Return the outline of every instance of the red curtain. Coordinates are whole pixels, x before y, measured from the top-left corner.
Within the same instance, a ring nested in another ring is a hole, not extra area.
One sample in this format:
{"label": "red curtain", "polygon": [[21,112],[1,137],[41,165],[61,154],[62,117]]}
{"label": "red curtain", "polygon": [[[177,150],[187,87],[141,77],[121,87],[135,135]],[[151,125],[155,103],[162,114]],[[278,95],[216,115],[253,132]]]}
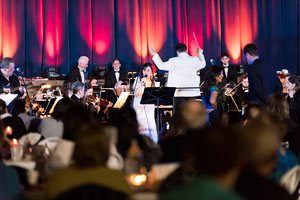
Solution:
{"label": "red curtain", "polygon": [[277,66],[287,68],[293,73],[299,72],[300,45],[299,36],[300,3],[296,0],[287,1],[283,0],[262,1],[258,0],[154,0],[0,0],[0,58],[7,56],[13,57],[17,65],[24,68],[27,76],[36,76],[49,67],[56,67],[63,73],[68,74],[70,70],[76,63],[79,56],[84,55],[89,56],[91,63],[90,70],[97,66],[105,66],[115,57],[119,57],[128,70],[138,68],[142,63],[151,61],[148,50],[150,46],[160,53],[164,61],[175,54],[174,47],[177,42],[187,43],[191,54],[195,54],[197,45],[194,34],[201,48],[203,48],[207,60],[213,59],[217,60],[222,51],[228,52],[235,64],[243,61],[241,50],[246,43],[253,42],[259,46],[261,57]]}

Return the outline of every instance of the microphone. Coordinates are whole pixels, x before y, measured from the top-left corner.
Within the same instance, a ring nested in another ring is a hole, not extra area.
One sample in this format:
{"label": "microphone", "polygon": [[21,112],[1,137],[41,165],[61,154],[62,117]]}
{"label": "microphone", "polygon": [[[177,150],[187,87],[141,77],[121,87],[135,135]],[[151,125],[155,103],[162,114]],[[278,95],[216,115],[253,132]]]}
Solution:
{"label": "microphone", "polygon": [[210,61],[211,65],[215,65],[215,63],[214,59],[210,59]]}
{"label": "microphone", "polygon": [[16,68],[17,73],[18,72],[22,72],[21,68]]}

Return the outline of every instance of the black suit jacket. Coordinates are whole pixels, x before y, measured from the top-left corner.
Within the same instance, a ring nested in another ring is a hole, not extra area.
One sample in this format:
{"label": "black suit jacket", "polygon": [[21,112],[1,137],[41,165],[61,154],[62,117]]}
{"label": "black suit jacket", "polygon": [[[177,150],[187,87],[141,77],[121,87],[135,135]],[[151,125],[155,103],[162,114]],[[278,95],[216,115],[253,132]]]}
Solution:
{"label": "black suit jacket", "polygon": [[[114,70],[111,70],[107,72],[105,76],[105,87],[109,88],[113,88],[115,85],[117,81],[116,79]],[[119,73],[120,73],[119,80],[123,80],[126,79],[127,75],[127,72],[123,70],[120,70]]]}
{"label": "black suit jacket", "polygon": [[69,98],[76,104],[81,103],[80,97],[79,99],[75,94],[74,96],[74,94]]}
{"label": "black suit jacket", "polygon": [[[78,81],[82,82],[81,76],[80,74],[80,70],[77,66],[75,67],[74,67],[70,73],[68,80],[68,82],[72,82],[71,83]],[[88,79],[87,72],[85,72],[85,76],[87,82]]]}
{"label": "black suit jacket", "polygon": [[[107,72],[105,78],[105,87],[108,88],[114,88],[114,87],[117,82],[115,75],[115,74],[114,70],[111,70]],[[106,92],[106,98],[110,101],[114,103],[117,101],[117,98],[114,92],[109,90],[107,91]],[[120,81],[124,80],[127,76],[127,72],[123,70],[120,70],[119,72],[120,74],[119,79]]]}
{"label": "black suit jacket", "polygon": [[273,66],[269,64],[264,63],[259,59],[258,59],[254,61],[252,65],[248,66],[247,73],[248,71],[249,89],[249,98],[250,102],[258,103],[260,105],[265,105],[269,97],[275,93],[281,93],[282,91],[282,86],[276,74],[276,68]]}
{"label": "black suit jacket", "polygon": [[14,74],[8,78],[10,79],[8,80],[6,79],[2,73],[1,71],[0,74],[0,93],[3,93],[3,88],[6,86],[10,88],[16,90],[13,92],[12,93],[18,94],[20,97],[22,94],[18,89],[19,86],[20,88],[20,85],[18,77]]}
{"label": "black suit jacket", "polygon": [[238,66],[233,65],[229,65],[228,68],[228,74],[226,78],[224,67],[222,67],[223,69],[223,73],[224,77],[222,82],[226,84],[227,83],[231,81],[235,81],[233,82],[237,83],[237,78],[239,74],[238,75],[239,71]]}

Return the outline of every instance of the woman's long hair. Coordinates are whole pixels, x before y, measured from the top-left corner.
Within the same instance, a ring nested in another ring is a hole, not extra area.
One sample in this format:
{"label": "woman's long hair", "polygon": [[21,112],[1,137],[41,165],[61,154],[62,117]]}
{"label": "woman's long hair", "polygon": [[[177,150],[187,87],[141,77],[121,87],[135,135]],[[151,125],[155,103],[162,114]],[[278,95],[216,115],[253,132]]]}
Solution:
{"label": "woman's long hair", "polygon": [[147,67],[150,67],[152,72],[151,79],[151,86],[154,86],[155,84],[155,79],[154,75],[156,72],[156,66],[150,63],[146,63],[142,65],[140,73],[140,79],[142,79],[144,77],[143,72]]}
{"label": "woman's long hair", "polygon": [[216,77],[220,75],[222,72],[222,68],[218,66],[214,65],[208,70],[204,79],[204,83],[202,88],[203,94],[206,99],[209,99],[210,95],[210,90],[211,86],[216,85]]}

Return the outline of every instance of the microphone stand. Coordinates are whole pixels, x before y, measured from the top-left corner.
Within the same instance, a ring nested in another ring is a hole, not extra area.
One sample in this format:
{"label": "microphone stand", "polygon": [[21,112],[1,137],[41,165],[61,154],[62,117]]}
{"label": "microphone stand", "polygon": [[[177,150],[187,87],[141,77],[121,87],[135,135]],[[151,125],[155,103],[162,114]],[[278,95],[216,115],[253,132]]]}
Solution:
{"label": "microphone stand", "polygon": [[32,116],[32,104],[28,91],[27,84],[26,84],[23,71],[19,70],[16,71],[20,72],[23,84],[24,89],[25,87],[26,97],[28,98],[29,102],[29,111],[28,111],[30,116]]}

